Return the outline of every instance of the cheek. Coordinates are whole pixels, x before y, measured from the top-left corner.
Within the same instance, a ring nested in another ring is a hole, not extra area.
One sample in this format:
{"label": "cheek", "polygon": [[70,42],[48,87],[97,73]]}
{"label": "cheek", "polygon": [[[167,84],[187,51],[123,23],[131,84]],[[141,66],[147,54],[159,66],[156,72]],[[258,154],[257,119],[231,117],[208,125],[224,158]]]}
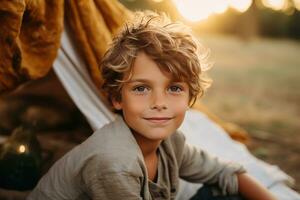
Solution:
{"label": "cheek", "polygon": [[180,117],[181,118],[185,116],[185,114],[189,107],[187,106],[185,106],[181,105],[183,106],[177,105],[173,111],[175,114],[176,112],[177,117]]}
{"label": "cheek", "polygon": [[185,117],[185,114],[186,112],[189,108],[188,104],[188,100],[181,100],[183,101],[178,101],[173,103],[172,108],[173,108],[172,110],[176,117],[175,119],[176,123],[175,126],[176,126],[175,128],[177,129],[182,124]]}
{"label": "cheek", "polygon": [[128,96],[123,99],[123,112],[132,113],[132,114],[135,113],[137,114],[142,112],[144,111],[146,106],[145,105],[146,101],[142,99],[138,98],[133,98],[130,96]]}
{"label": "cheek", "polygon": [[189,108],[189,103],[188,98],[180,98],[182,99],[177,99],[173,101],[171,101],[171,104],[174,112],[179,113],[187,111]]}

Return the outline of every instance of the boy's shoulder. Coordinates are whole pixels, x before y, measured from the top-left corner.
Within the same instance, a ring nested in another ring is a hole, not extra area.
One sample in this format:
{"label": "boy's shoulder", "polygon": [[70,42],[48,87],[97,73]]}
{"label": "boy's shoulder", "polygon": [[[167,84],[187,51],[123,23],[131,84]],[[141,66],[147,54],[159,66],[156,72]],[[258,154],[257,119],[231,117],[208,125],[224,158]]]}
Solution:
{"label": "boy's shoulder", "polygon": [[163,141],[161,145],[164,150],[169,155],[170,155],[174,156],[177,160],[178,162],[181,158],[181,157],[183,154],[185,143],[185,137],[183,133],[179,130],[176,130],[173,134]]}
{"label": "boy's shoulder", "polygon": [[[102,178],[120,174],[124,175],[128,175],[136,177],[143,177],[142,161],[142,157],[135,146],[135,144],[130,137],[131,134],[129,129],[119,118],[113,122],[105,126],[94,133],[82,143],[71,150],[55,163],[39,183],[37,187],[40,190],[49,189],[51,195],[67,194],[75,198],[83,187],[89,187],[93,185],[94,179],[102,179]],[[60,198],[52,198],[55,199],[62,199]]]}
{"label": "boy's shoulder", "polygon": [[182,147],[185,142],[185,137],[183,133],[179,130],[176,130],[174,134],[173,134],[164,141],[164,143],[168,143],[170,145],[175,148],[179,148]]}
{"label": "boy's shoulder", "polygon": [[77,174],[81,171],[88,168],[92,169],[100,175],[103,174],[127,172],[137,176],[141,175],[140,171],[142,160],[143,160],[142,155],[129,129],[123,121],[119,117],[116,120],[108,124],[96,131],[82,143],[74,148],[59,160],[54,168],[60,168],[63,166],[68,169],[71,173]]}
{"label": "boy's shoulder", "polygon": [[91,162],[98,162],[101,166],[102,172],[104,169],[107,173],[109,170],[116,171],[122,171],[126,170],[130,171],[131,167],[135,168],[134,164],[135,165],[143,159],[142,154],[130,130],[121,117],[117,117],[116,120],[106,125],[91,135],[88,139],[78,146],[80,152],[84,151],[89,155],[85,157],[90,160],[94,160]]}

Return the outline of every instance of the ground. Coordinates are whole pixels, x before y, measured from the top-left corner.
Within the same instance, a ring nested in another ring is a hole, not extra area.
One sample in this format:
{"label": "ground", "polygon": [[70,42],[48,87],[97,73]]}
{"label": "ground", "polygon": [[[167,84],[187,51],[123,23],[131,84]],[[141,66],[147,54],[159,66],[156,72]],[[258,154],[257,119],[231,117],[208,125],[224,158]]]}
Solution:
{"label": "ground", "polygon": [[283,39],[276,39],[256,38],[248,40],[244,40],[230,36],[200,36],[200,39],[205,46],[211,49],[210,61],[214,63],[214,66],[209,73],[213,80],[213,84],[202,100],[213,112],[225,120],[237,123],[246,129],[251,136],[252,140],[249,148],[254,155],[270,163],[277,165],[296,180],[295,189],[300,191],[300,131],[300,42]]}

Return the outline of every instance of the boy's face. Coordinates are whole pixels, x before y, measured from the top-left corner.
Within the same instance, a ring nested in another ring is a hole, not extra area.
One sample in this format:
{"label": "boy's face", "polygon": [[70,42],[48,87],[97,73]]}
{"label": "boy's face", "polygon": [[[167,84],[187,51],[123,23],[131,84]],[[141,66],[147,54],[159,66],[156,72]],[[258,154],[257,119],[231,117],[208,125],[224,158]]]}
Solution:
{"label": "boy's face", "polygon": [[141,51],[135,61],[133,66],[131,79],[127,82],[125,82],[121,90],[121,101],[112,101],[115,109],[123,111],[123,116],[125,121],[137,137],[146,141],[161,141],[173,133],[181,124],[184,118],[186,110],[189,108],[189,88],[186,82],[174,82],[169,74],[162,72],[154,61]]}

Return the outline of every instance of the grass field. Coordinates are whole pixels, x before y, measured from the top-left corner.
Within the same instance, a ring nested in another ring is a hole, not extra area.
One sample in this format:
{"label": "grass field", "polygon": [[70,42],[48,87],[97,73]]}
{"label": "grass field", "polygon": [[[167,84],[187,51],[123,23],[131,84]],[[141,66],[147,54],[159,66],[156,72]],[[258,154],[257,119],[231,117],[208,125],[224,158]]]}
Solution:
{"label": "grass field", "polygon": [[300,192],[300,80],[300,42],[288,40],[260,39],[259,38],[246,41],[238,38],[226,36],[203,36],[200,39],[205,46],[211,49],[211,54],[210,61],[215,62],[214,67],[209,71],[210,76],[214,81],[212,86],[203,98],[204,103],[216,114],[225,120],[237,123],[246,129],[250,134],[253,140],[250,149],[256,156],[269,162],[277,165],[297,180],[295,188]]}

